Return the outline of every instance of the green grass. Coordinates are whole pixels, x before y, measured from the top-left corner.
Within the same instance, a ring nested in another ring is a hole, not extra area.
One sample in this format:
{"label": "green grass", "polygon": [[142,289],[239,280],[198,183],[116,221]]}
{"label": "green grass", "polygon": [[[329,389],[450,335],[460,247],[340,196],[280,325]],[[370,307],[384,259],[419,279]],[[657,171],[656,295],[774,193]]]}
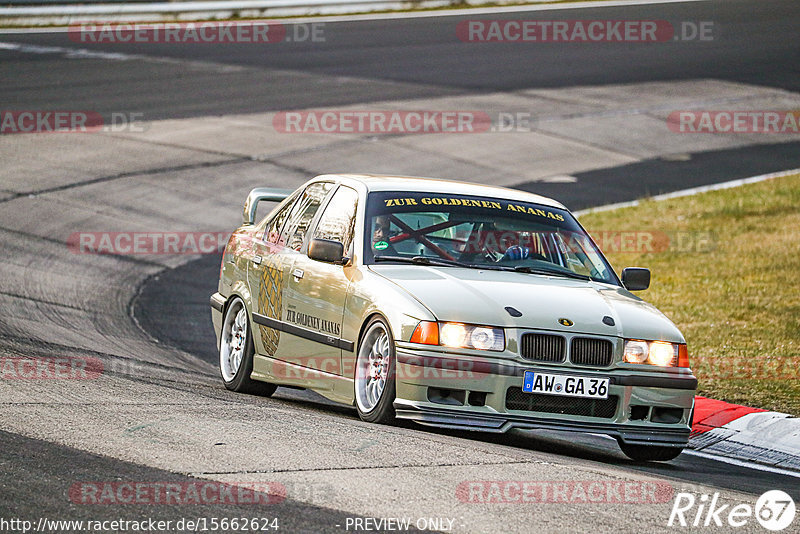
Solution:
{"label": "green grass", "polygon": [[665,233],[670,239],[666,249],[659,252],[608,252],[607,257],[618,272],[626,266],[649,267],[652,273],[651,288],[637,294],[656,306],[676,323],[687,339],[691,364],[700,381],[698,394],[730,402],[800,415],[800,245],[800,174],[735,188],[664,201],[645,201],[634,207],[581,216],[581,223],[594,235],[604,231],[652,231]]}

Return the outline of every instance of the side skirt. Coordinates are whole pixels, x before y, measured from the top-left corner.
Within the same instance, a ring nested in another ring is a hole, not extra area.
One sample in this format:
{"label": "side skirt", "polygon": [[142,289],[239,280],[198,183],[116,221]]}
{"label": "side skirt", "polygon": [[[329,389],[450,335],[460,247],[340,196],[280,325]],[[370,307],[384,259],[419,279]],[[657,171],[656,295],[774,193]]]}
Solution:
{"label": "side skirt", "polygon": [[258,368],[264,371],[254,371],[251,375],[251,379],[273,383],[279,386],[294,386],[312,390],[333,401],[352,406],[354,401],[354,382],[352,378],[344,377],[319,370],[301,366],[256,353],[255,357],[259,362]]}

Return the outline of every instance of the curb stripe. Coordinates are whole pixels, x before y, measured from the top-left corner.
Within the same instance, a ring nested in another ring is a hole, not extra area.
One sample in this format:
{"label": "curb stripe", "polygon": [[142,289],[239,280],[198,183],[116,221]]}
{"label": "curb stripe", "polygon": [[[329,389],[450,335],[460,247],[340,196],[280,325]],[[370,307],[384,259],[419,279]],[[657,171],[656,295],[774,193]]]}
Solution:
{"label": "curb stripe", "polygon": [[737,405],[696,395],[691,437],[708,431],[715,428],[720,428],[729,423],[750,413],[765,412],[768,410]]}

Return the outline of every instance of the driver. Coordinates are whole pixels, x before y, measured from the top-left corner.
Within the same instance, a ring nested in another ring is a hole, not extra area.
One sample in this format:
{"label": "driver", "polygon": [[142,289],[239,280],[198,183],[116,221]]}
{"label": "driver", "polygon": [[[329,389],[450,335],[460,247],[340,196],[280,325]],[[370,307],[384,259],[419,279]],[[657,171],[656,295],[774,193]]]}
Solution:
{"label": "driver", "polygon": [[385,255],[396,256],[397,252],[390,242],[390,227],[391,223],[389,215],[381,215],[374,218],[373,223],[372,247],[376,254]]}

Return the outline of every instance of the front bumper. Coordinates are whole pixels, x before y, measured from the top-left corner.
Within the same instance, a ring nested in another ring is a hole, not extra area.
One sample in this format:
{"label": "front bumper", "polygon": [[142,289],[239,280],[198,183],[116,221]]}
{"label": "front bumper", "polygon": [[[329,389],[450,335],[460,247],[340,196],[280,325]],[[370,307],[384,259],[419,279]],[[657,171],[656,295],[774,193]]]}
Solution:
{"label": "front bumper", "polygon": [[[398,345],[396,365],[397,387],[395,406],[397,417],[432,426],[503,433],[511,429],[546,429],[605,434],[631,445],[650,445],[684,447],[688,444],[691,422],[691,414],[697,382],[695,377],[687,373],[637,373],[577,368],[554,368],[534,362],[527,363],[500,358],[471,358],[460,355],[414,349]],[[585,399],[560,396],[539,396],[520,392],[525,370],[609,378],[609,399],[600,409],[592,402]],[[521,409],[520,398],[527,404]]]}

